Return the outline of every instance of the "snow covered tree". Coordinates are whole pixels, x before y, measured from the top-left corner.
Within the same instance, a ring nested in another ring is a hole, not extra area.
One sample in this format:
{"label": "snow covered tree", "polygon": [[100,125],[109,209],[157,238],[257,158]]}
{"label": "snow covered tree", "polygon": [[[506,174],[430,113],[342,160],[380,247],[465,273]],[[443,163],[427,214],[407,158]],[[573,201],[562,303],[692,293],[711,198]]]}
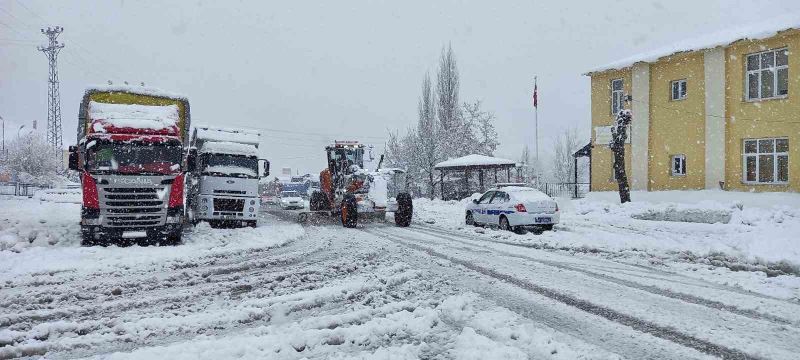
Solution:
{"label": "snow covered tree", "polygon": [[472,149],[471,153],[475,153],[488,156],[492,156],[494,152],[499,144],[498,135],[494,127],[494,114],[481,110],[481,100],[477,100],[473,103],[464,103],[462,107],[463,123],[467,126],[465,127],[478,134],[473,134],[474,139],[466,139],[472,142]]}
{"label": "snow covered tree", "polygon": [[615,122],[612,127],[612,138],[609,145],[613,153],[613,168],[618,185],[621,203],[630,202],[630,190],[625,167],[625,143],[627,140],[627,126],[630,125],[632,118],[631,110],[625,109],[619,112],[616,117]]}
{"label": "snow covered tree", "polygon": [[459,74],[454,53],[449,44],[446,48],[442,48],[437,75],[436,92],[437,105],[436,110],[442,131],[441,139],[442,143],[442,151],[445,158],[451,158],[466,155],[470,153],[473,138],[471,130],[464,122],[461,113],[461,106],[459,100],[460,85]]}
{"label": "snow covered tree", "polygon": [[9,143],[7,149],[8,154],[5,160],[0,159],[1,165],[17,177],[18,181],[46,185],[52,185],[64,178],[57,174],[61,169],[60,154],[56,153],[53,149],[42,137],[37,134],[32,132],[16,139]]}
{"label": "snow covered tree", "polygon": [[436,118],[436,104],[430,78],[427,73],[423,79],[422,90],[418,105],[418,122],[416,132],[416,136],[414,156],[413,160],[416,166],[426,177],[427,192],[429,197],[433,199],[435,191],[435,172],[434,168],[435,164],[443,160],[442,151],[444,147],[441,140],[444,138],[441,125]]}
{"label": "snow covered tree", "polygon": [[[570,183],[574,182],[575,168],[575,160],[573,156],[574,152],[578,150],[582,145],[581,141],[578,136],[576,129],[571,128],[560,134],[554,141],[553,149],[554,149],[553,165],[552,169],[553,173],[553,177],[557,182],[566,183]],[[580,177],[588,170],[588,166],[582,162],[578,164],[578,173]]]}

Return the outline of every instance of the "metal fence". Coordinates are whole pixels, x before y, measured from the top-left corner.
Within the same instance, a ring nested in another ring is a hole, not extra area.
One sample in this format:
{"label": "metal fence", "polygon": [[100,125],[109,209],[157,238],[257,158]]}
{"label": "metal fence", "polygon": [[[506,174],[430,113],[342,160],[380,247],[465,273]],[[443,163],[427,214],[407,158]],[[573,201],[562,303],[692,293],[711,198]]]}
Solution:
{"label": "metal fence", "polygon": [[588,183],[541,183],[534,186],[538,189],[551,197],[560,197],[583,198],[589,192],[590,184]]}
{"label": "metal fence", "polygon": [[49,188],[44,186],[33,184],[28,183],[10,182],[0,182],[0,195],[17,196],[21,196],[32,197],[36,191]]}

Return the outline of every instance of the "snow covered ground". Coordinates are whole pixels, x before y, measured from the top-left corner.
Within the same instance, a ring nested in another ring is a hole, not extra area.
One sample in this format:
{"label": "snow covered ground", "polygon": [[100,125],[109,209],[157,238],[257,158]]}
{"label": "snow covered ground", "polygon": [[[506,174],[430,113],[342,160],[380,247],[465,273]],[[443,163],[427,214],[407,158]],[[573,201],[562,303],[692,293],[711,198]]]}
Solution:
{"label": "snow covered ground", "polygon": [[[792,274],[768,278],[763,271],[738,271],[673,256],[671,250],[691,245],[697,253],[705,246],[676,238],[726,236],[736,233],[724,227],[760,226],[766,217],[752,225],[687,223],[634,219],[629,216],[664,204],[628,209],[597,198],[562,204],[565,214],[557,231],[540,235],[519,235],[486,229],[480,233],[461,225],[462,203],[419,200],[415,202],[415,223],[409,228],[396,228],[390,223],[368,222],[355,229],[344,229],[334,220],[322,219],[303,226],[294,222],[291,213],[273,209],[263,215],[258,228],[215,229],[202,225],[185,233],[185,244],[173,247],[79,247],[78,205],[28,199],[2,198],[0,206],[0,300],[0,359],[22,357],[120,359],[263,359],[618,359],[622,358],[699,359],[720,357],[750,359],[793,359],[800,350],[800,303]],[[648,235],[668,245],[646,247]],[[628,239],[626,245],[613,243],[613,236]],[[673,239],[665,233],[687,227]],[[729,209],[721,199],[713,208]],[[743,214],[733,214],[731,222],[746,218]],[[721,240],[706,239],[706,243],[727,244]],[[745,251],[742,258],[756,256]]]}

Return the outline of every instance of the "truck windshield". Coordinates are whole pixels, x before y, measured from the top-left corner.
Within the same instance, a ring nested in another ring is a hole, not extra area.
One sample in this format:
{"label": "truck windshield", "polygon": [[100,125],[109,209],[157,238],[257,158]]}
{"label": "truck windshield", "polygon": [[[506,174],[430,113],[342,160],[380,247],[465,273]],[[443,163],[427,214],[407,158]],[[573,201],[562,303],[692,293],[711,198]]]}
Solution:
{"label": "truck windshield", "polygon": [[182,148],[180,143],[162,143],[122,142],[91,140],[87,143],[87,170],[93,173],[126,174],[146,174],[155,175],[173,174],[181,172]]}
{"label": "truck windshield", "polygon": [[299,193],[295,191],[283,191],[280,196],[285,198],[294,197],[300,197]]}
{"label": "truck windshield", "polygon": [[239,155],[217,154],[206,153],[201,155],[202,167],[202,174],[210,176],[230,177],[251,178],[258,178],[258,159],[254,157],[243,156]]}

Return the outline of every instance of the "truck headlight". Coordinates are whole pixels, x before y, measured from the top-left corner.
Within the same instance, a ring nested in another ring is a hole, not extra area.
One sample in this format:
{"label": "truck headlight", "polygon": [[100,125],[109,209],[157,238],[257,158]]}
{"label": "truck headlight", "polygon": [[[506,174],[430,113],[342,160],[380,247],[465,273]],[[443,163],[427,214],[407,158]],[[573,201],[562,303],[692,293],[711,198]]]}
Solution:
{"label": "truck headlight", "polygon": [[254,207],[250,207],[249,210],[250,212],[254,212],[255,208],[254,210]]}
{"label": "truck headlight", "polygon": [[255,200],[251,200],[250,203],[250,205],[255,205],[256,201],[255,203]]}
{"label": "truck headlight", "polygon": [[202,206],[201,210],[203,211],[207,211],[208,210],[208,206],[204,206],[206,205]]}
{"label": "truck headlight", "polygon": [[202,202],[205,203],[209,202],[208,201],[208,198],[202,198]]}

